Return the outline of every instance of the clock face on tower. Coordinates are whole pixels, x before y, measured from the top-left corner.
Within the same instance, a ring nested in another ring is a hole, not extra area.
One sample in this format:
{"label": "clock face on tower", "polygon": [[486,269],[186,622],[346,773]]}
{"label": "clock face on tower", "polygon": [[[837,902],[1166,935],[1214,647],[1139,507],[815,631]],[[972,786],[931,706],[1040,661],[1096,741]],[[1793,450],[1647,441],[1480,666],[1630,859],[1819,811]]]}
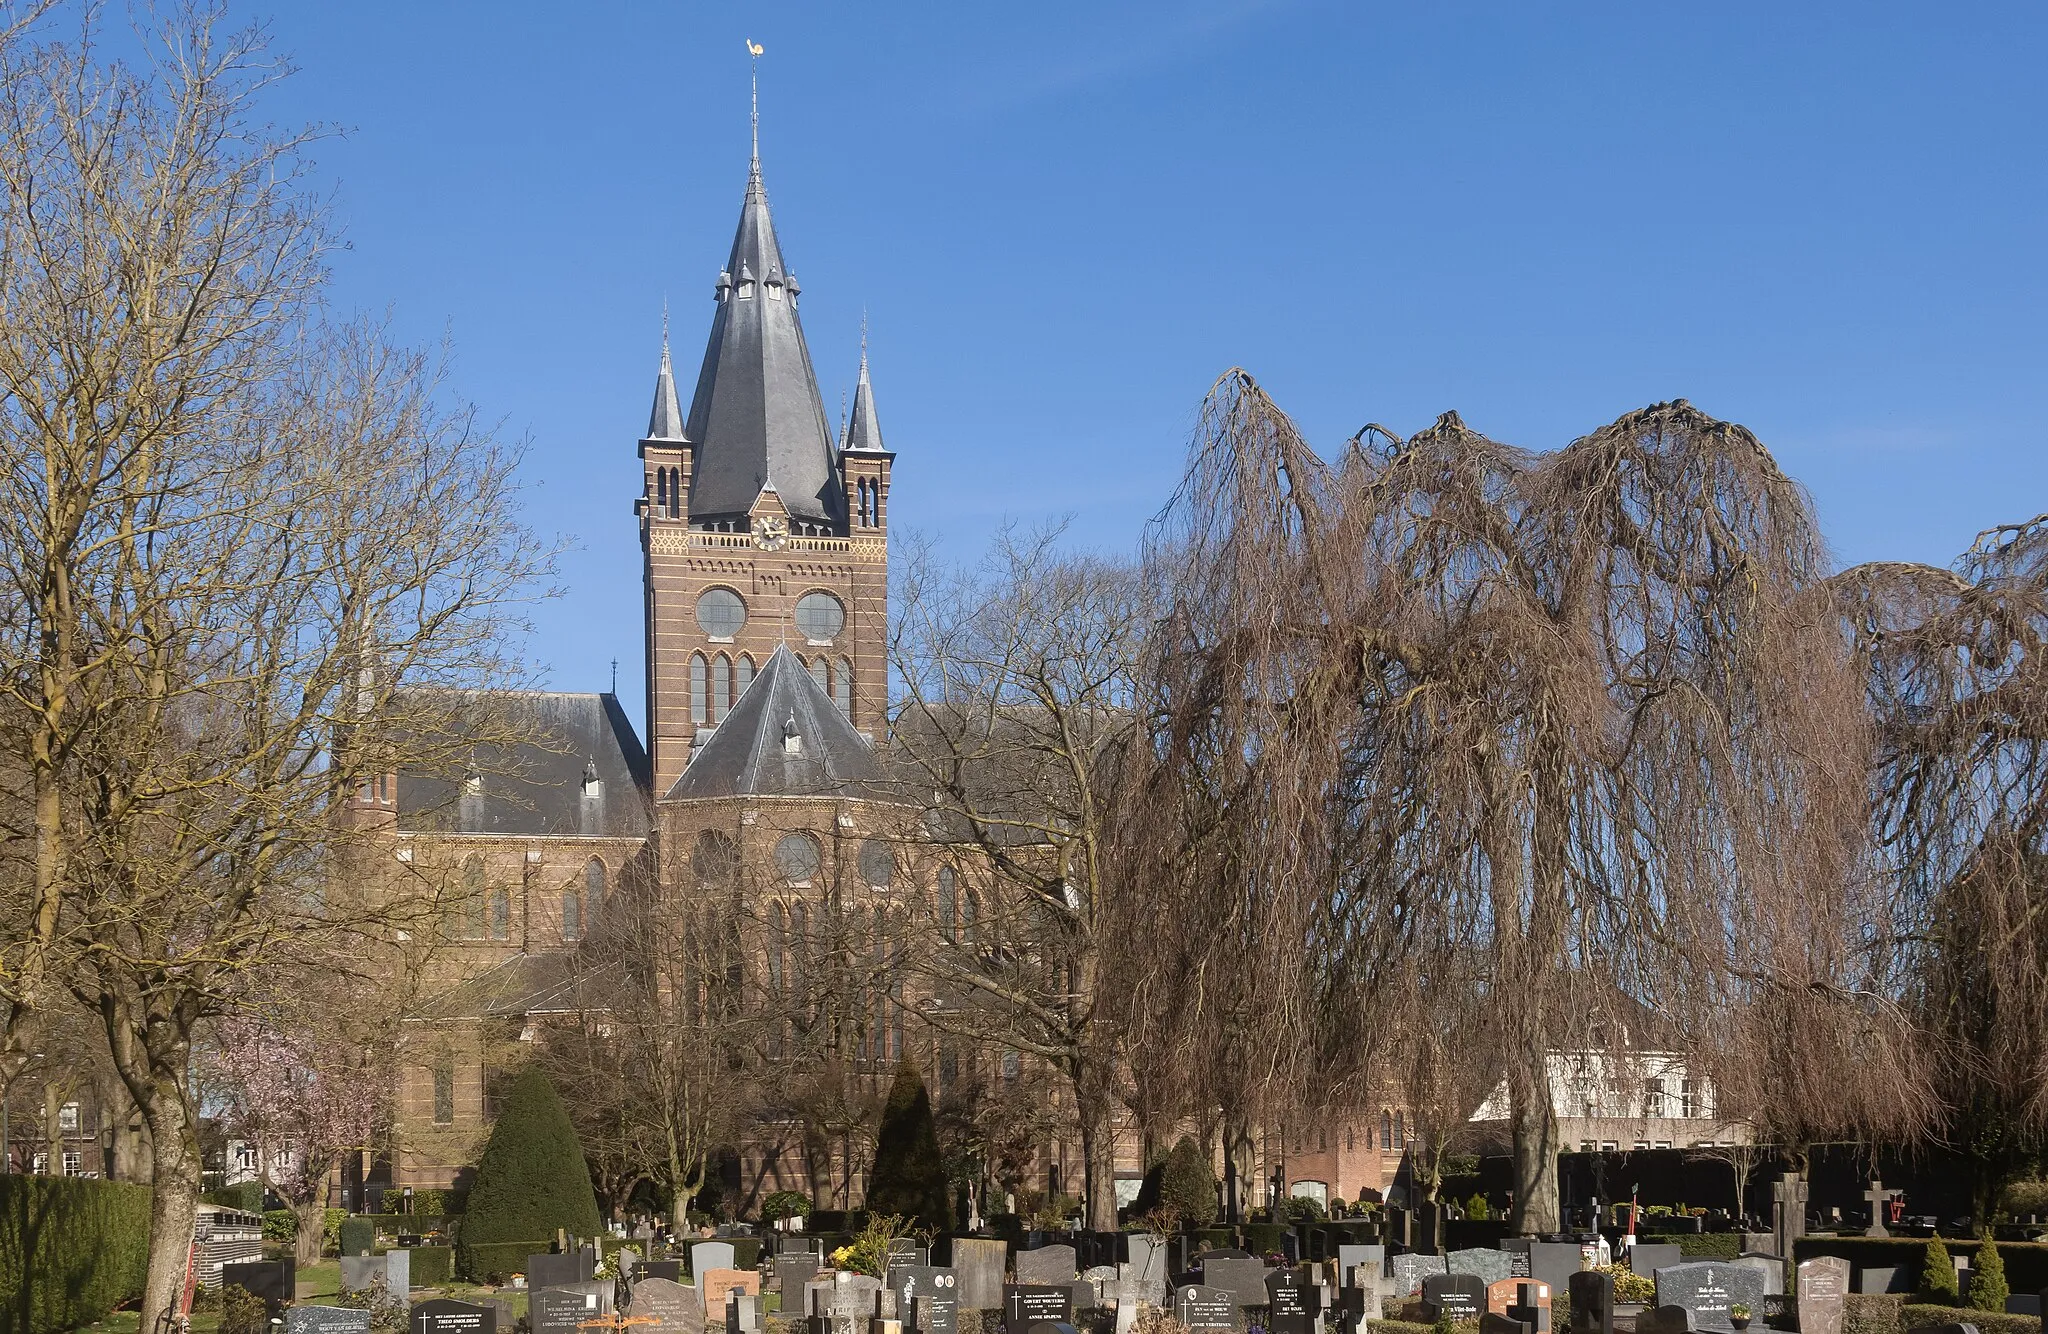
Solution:
{"label": "clock face on tower", "polygon": [[778,550],[783,546],[787,535],[787,524],[783,519],[772,515],[757,516],[753,521],[753,533],[757,546],[766,550]]}

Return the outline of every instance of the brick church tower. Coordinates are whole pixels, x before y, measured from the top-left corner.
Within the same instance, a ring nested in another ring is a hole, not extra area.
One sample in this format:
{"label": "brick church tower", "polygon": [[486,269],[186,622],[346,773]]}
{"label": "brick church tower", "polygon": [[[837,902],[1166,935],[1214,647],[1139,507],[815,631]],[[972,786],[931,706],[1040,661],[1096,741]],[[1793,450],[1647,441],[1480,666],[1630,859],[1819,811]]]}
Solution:
{"label": "brick church tower", "polygon": [[689,760],[779,646],[786,644],[858,730],[881,740],[887,702],[887,517],[892,455],[882,445],[863,346],[856,397],[843,439],[832,439],[798,313],[800,287],[781,256],[764,190],[757,145],[730,258],[716,280],[711,333],[687,417],[681,414],[665,331],[651,419],[640,447],[645,487],[636,504],[644,555],[648,745],[656,798],[667,795]]}

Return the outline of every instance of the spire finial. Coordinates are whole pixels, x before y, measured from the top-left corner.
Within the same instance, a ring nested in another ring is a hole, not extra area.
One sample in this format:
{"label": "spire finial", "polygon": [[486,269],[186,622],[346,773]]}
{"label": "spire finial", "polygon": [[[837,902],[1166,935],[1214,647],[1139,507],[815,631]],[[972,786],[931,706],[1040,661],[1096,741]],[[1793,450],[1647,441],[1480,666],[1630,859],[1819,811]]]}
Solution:
{"label": "spire finial", "polygon": [[669,315],[667,298],[664,292],[662,303],[662,355],[665,366],[669,359]]}
{"label": "spire finial", "polygon": [[749,38],[745,41],[750,55],[752,92],[751,103],[752,159],[755,172],[758,176],[759,163],[758,114],[758,57],[765,52],[764,47]]}
{"label": "spire finial", "polygon": [[867,340],[868,334],[867,327],[868,323],[867,308],[863,305],[861,321],[860,352],[860,362],[859,377],[862,382],[866,381],[868,374]]}

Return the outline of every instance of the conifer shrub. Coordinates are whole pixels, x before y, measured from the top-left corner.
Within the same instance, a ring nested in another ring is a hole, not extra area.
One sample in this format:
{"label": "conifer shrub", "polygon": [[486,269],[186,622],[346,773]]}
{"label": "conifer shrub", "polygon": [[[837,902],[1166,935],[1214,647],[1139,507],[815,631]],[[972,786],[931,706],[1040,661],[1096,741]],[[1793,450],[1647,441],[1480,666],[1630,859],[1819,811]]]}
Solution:
{"label": "conifer shrub", "polygon": [[456,1265],[465,1276],[480,1278],[486,1249],[494,1260],[505,1243],[523,1243],[541,1250],[561,1228],[576,1236],[596,1236],[601,1225],[588,1169],[570,1117],[550,1081],[538,1066],[529,1065],[512,1082],[477,1169],[459,1239]]}
{"label": "conifer shrub", "polygon": [[952,1220],[945,1172],[928,1093],[916,1066],[907,1058],[899,1065],[878,1129],[875,1157],[866,1196],[866,1209],[870,1215],[899,1217],[910,1229],[948,1230]]}
{"label": "conifer shrub", "polygon": [[1929,1239],[1924,1253],[1917,1294],[1920,1304],[1957,1305],[1960,1297],[1956,1272],[1950,1255],[1941,1238],[1937,1235]]}
{"label": "conifer shrub", "polygon": [[2010,1292],[2003,1261],[1993,1236],[1986,1230],[1974,1259],[1967,1304],[1979,1312],[2004,1313]]}
{"label": "conifer shrub", "polygon": [[1184,1224],[1197,1228],[1209,1227],[1215,1220],[1218,1212],[1216,1183],[1208,1158],[1191,1136],[1183,1136],[1169,1155],[1161,1183],[1161,1203],[1175,1211]]}
{"label": "conifer shrub", "polygon": [[146,1186],[79,1178],[63,1178],[0,1174],[0,1334],[46,1334],[90,1325],[118,1305],[140,1296],[145,1275],[151,1195]]}

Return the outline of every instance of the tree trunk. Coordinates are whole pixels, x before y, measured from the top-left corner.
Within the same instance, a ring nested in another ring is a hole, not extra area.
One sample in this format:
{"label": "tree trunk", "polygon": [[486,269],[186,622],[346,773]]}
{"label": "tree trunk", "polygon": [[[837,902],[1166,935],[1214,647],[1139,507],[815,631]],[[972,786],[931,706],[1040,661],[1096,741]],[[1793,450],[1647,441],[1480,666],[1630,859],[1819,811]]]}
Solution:
{"label": "tree trunk", "polygon": [[1083,1198],[1085,1225],[1090,1231],[1113,1232],[1118,1229],[1114,1172],[1115,1129],[1114,1106],[1106,1068],[1084,1056],[1073,1080],[1084,1164]]}
{"label": "tree trunk", "polygon": [[1557,1232],[1561,1226],[1556,1169],[1559,1131],[1551,1093],[1546,1053],[1539,1045],[1524,1054],[1523,1064],[1510,1075],[1510,1123],[1515,1200],[1509,1226],[1516,1235],[1533,1236]]}
{"label": "tree trunk", "polygon": [[176,1310],[186,1272],[201,1181],[201,1161],[196,1122],[174,1072],[182,1073],[182,1063],[168,1072],[154,1061],[148,1093],[140,1100],[152,1147],[150,1177],[152,1200],[146,1276],[138,1329],[156,1332]]}
{"label": "tree trunk", "polygon": [[326,1174],[322,1173],[309,1198],[292,1201],[296,1224],[294,1253],[298,1267],[303,1270],[321,1259],[324,1241],[325,1217]]}

